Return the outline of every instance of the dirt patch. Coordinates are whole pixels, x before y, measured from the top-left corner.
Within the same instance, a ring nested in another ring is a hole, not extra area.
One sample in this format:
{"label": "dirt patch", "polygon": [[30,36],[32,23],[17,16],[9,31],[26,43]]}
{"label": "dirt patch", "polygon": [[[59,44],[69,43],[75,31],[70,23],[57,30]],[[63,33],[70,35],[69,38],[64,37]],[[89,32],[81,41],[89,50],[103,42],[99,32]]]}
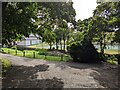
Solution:
{"label": "dirt patch", "polygon": [[19,87],[26,88],[47,88],[45,87],[52,88],[117,88],[118,86],[118,67],[117,65],[103,64],[87,64],[83,63],[67,62],[48,61],[37,59],[32,59],[21,57],[14,56],[6,54],[3,54],[2,57],[10,60],[14,66],[13,66],[11,70],[8,71],[5,78],[3,78],[3,87],[6,88],[21,88]]}

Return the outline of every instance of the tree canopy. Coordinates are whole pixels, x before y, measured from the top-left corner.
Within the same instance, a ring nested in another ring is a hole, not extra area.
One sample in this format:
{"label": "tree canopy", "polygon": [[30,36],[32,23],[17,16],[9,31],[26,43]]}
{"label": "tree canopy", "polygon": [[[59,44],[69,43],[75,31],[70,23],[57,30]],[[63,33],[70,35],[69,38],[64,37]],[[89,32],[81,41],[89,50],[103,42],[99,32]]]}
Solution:
{"label": "tree canopy", "polygon": [[3,12],[3,28],[2,32],[3,36],[2,41],[3,44],[11,44],[11,42],[21,39],[23,35],[27,37],[28,37],[31,32],[33,33],[37,33],[38,35],[43,36],[42,33],[43,35],[45,29],[42,28],[44,28],[48,29],[49,26],[53,26],[52,28],[53,30],[54,25],[59,22],[57,21],[62,21],[64,20],[68,22],[72,22],[74,25],[75,19],[75,11],[72,5],[74,3],[70,2],[37,2],[8,2],[10,3],[3,2],[2,4]]}

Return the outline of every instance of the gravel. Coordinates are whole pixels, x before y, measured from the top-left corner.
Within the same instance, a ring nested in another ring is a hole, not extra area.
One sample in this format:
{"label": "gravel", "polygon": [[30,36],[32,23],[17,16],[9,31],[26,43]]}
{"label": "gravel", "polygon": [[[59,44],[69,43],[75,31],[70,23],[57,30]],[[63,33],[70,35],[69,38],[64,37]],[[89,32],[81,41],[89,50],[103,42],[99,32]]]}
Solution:
{"label": "gravel", "polygon": [[4,76],[2,80],[3,86],[2,84],[3,88],[117,88],[118,86],[118,66],[116,65],[111,65],[106,63],[100,64],[87,64],[83,63],[67,62],[48,61],[39,59],[33,59],[22,57],[15,56],[6,54],[1,54],[3,59],[4,58],[5,58],[11,61],[12,65],[13,65],[11,69],[6,73],[5,78]]}

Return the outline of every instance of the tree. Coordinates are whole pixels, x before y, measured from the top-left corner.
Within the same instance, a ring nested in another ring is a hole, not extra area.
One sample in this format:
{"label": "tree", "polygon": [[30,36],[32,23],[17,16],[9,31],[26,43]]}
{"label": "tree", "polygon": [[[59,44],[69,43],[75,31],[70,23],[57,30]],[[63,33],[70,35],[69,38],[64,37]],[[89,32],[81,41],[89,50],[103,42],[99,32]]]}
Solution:
{"label": "tree", "polygon": [[5,44],[11,45],[11,42],[13,42],[17,40],[20,40],[21,39],[23,35],[27,37],[28,37],[30,33],[31,33],[34,28],[35,30],[35,25],[34,27],[33,22],[32,20],[37,18],[36,15],[36,3],[25,3],[27,2],[21,3],[23,2],[19,3],[18,2],[10,3],[4,3],[3,1],[2,5],[3,3],[3,14],[2,23],[3,27],[2,34],[3,38],[2,36],[2,43]]}
{"label": "tree", "polygon": [[115,33],[115,37],[113,38],[114,42],[120,43],[120,30],[117,30]]}
{"label": "tree", "polygon": [[52,49],[52,45],[55,41],[55,36],[54,32],[49,30],[45,30],[44,35],[44,37],[43,37],[46,43],[47,42],[49,44],[50,48],[50,51]]}
{"label": "tree", "polygon": [[[119,31],[119,27],[118,23],[120,23],[120,18],[119,20],[120,13],[119,15],[120,10],[119,12],[120,6],[119,8],[120,2],[117,3],[113,2],[115,3],[105,2],[107,3],[102,3],[99,5],[97,7],[94,12],[94,16],[92,17],[96,18],[97,21],[98,19],[98,23],[96,23],[97,27],[98,27],[98,31],[100,31],[96,34],[99,36],[99,39],[101,50],[102,55],[104,53],[105,45],[107,44],[106,40],[107,36],[107,34],[111,34],[109,33],[114,32],[118,33],[116,31],[117,28]],[[113,40],[112,42],[113,39],[111,39],[111,41],[109,40],[112,44]],[[113,38],[113,36],[110,37]],[[115,36],[116,38],[116,33]],[[99,25],[101,26],[98,26]]]}
{"label": "tree", "polygon": [[[39,10],[39,17],[40,17],[38,21],[40,23],[37,23],[41,26],[38,29],[36,33],[39,33],[39,35],[42,35],[44,29],[43,29],[45,25],[43,25],[50,22],[53,27],[57,26],[56,27],[58,28],[54,28],[52,29],[56,35],[56,49],[58,49],[58,45],[60,42],[61,48],[62,51],[62,39],[64,42],[64,51],[65,49],[66,38],[68,31],[67,27],[68,29],[67,23],[70,22],[74,23],[75,21],[75,11],[72,5],[74,3],[70,2],[58,2],[60,3],[56,2],[58,3],[54,2],[55,3],[51,2],[47,3],[48,2],[41,2],[43,3],[38,3],[40,9]],[[45,8],[42,9],[40,8],[41,6]],[[42,32],[40,31],[42,28]]]}
{"label": "tree", "polygon": [[[62,33],[61,29],[57,28],[54,30],[54,32],[56,36],[56,48],[58,51],[58,45],[60,41],[61,43],[62,37]],[[62,49],[62,48],[61,47],[61,49]]]}
{"label": "tree", "polygon": [[[107,20],[109,31],[117,33],[119,33],[120,27],[119,22],[120,24],[120,17],[119,19],[120,15],[120,2],[108,2],[104,3],[101,3],[101,4],[97,6],[96,10],[94,12],[94,16],[98,16],[106,18]],[[119,34],[115,34],[116,39],[114,41],[116,42],[117,41],[118,44],[119,42],[118,43],[119,40],[118,36],[119,37],[120,37]],[[118,40],[116,40],[117,38]]]}
{"label": "tree", "polygon": [[[53,23],[50,25],[55,25],[56,21],[56,19],[60,20],[64,20],[68,22],[75,22],[75,11],[72,5],[74,4],[71,2],[63,2],[59,3],[49,2],[51,3],[45,2],[34,2],[36,3],[30,2],[23,3],[21,2],[14,2],[10,3],[10,2],[8,3],[3,3],[3,8],[2,6],[3,12],[3,31],[2,29],[3,39],[2,37],[3,44],[7,44],[10,45],[12,41],[21,40],[22,38],[22,36],[24,36],[28,37],[30,33],[39,33],[37,34],[41,36],[39,37],[43,37],[42,31],[43,32],[45,31],[41,30],[44,28],[43,26],[47,26],[43,24],[49,23]],[[41,28],[42,26],[42,29]]]}
{"label": "tree", "polygon": [[100,48],[101,54],[104,54],[104,50],[106,47],[106,38],[108,31],[109,33],[108,23],[107,25],[107,20],[105,18],[101,17],[95,17],[94,19],[97,21],[93,24],[96,26],[95,30],[96,28],[96,32],[95,37],[98,37],[98,41],[100,45]]}
{"label": "tree", "polygon": [[67,37],[68,32],[69,34],[67,22],[63,20],[64,21],[61,21],[58,25],[59,30],[60,28],[61,34],[61,38],[60,42],[61,46],[61,51],[62,49],[62,39],[63,41],[63,50],[65,50],[66,41]]}

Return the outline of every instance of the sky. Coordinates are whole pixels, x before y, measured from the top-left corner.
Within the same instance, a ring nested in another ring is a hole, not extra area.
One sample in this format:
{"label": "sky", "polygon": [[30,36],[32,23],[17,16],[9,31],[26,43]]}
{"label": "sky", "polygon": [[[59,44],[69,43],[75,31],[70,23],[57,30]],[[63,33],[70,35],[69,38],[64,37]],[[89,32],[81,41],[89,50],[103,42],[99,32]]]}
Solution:
{"label": "sky", "polygon": [[94,11],[97,6],[96,0],[72,0],[73,2],[73,7],[76,11],[76,20],[82,19],[80,20],[86,19],[92,16],[93,14],[93,9]]}

